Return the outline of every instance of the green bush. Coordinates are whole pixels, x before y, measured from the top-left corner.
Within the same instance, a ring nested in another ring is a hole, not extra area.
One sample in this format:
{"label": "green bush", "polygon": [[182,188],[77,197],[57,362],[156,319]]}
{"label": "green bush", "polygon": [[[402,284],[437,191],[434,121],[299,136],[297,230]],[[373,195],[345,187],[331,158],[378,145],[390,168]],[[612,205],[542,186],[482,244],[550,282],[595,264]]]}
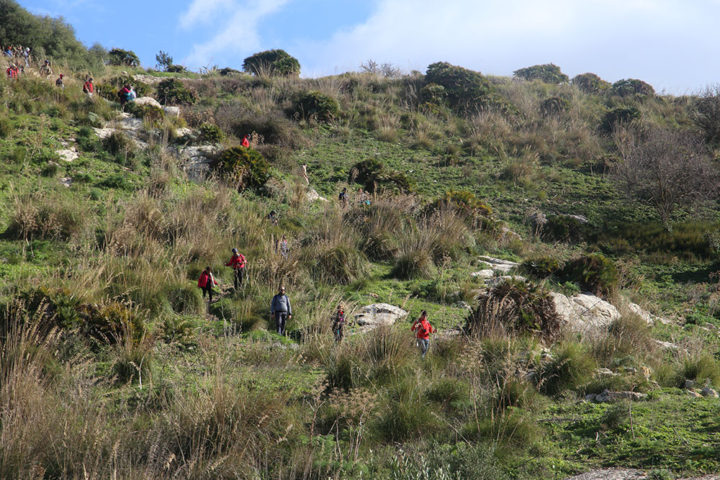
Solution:
{"label": "green bush", "polygon": [[355,164],[351,170],[349,177],[349,182],[356,182],[362,184],[366,191],[373,193],[384,190],[397,191],[404,193],[408,193],[414,190],[414,184],[404,173],[389,169],[380,161],[373,158]]}
{"label": "green bush", "polygon": [[394,262],[390,275],[395,278],[401,279],[428,278],[432,276],[436,270],[431,251],[423,249],[417,249],[401,254]]}
{"label": "green bush", "polygon": [[163,105],[186,105],[195,103],[197,100],[197,94],[192,90],[187,88],[181,80],[171,78],[162,81],[158,84],[157,89],[158,101]]}
{"label": "green bush", "polygon": [[[226,297],[221,299],[214,303],[210,304],[209,310],[210,314],[220,319],[227,320],[232,320],[235,318],[237,309],[233,303],[232,299]],[[202,295],[201,298],[202,301]]]}
{"label": "green bush", "polygon": [[239,118],[233,114],[232,123],[229,129],[236,137],[241,138],[254,132],[260,135],[265,143],[290,147],[296,147],[299,143],[300,133],[292,122],[285,117],[272,114],[266,114],[245,116],[241,114]]}
{"label": "green bush", "polygon": [[439,198],[432,204],[432,208],[436,210],[440,208],[451,208],[471,219],[476,219],[482,217],[488,217],[492,215],[492,208],[470,191],[464,190],[449,190]]}
{"label": "green bush", "polygon": [[352,245],[345,243],[340,243],[326,248],[322,245],[316,245],[313,247],[312,260],[310,264],[310,272],[314,279],[330,284],[334,284],[346,285],[363,276],[368,273],[369,267],[368,261],[364,254]]}
{"label": "green bush", "polygon": [[420,91],[420,99],[423,103],[430,104],[439,105],[443,105],[447,97],[447,93],[445,87],[442,86],[435,83],[429,83],[423,87]]}
{"label": "green bush", "polygon": [[224,137],[222,130],[216,125],[211,123],[203,123],[199,128],[198,138],[198,142],[203,143],[218,143],[222,141]]}
{"label": "green bush", "polygon": [[479,109],[495,104],[495,99],[490,81],[480,73],[444,62],[438,62],[428,66],[425,78],[427,84],[435,84],[444,88],[447,100],[452,108],[462,113],[476,113]]}
{"label": "green bush", "polygon": [[565,83],[569,81],[569,77],[561,72],[561,68],[553,64],[542,64],[519,69],[513,72],[513,75],[518,78],[530,81],[533,80],[539,80],[545,83],[554,84]]}
{"label": "green bush", "polygon": [[319,91],[312,91],[301,94],[295,101],[292,110],[293,116],[298,116],[304,119],[310,119],[325,122],[331,121],[337,117],[339,113],[339,105],[336,99]]}
{"label": "green bush", "polygon": [[552,242],[577,243],[587,240],[591,232],[591,228],[588,224],[584,223],[578,219],[568,215],[552,215],[547,217],[547,221],[542,227],[541,234],[541,238],[546,241]]}
{"label": "green bush", "polygon": [[174,285],[169,287],[165,290],[165,294],[174,312],[181,314],[200,314],[204,312],[204,305],[201,290],[195,286],[180,284],[182,285]]}
{"label": "green bush", "polygon": [[543,279],[559,273],[562,269],[562,265],[558,259],[554,257],[536,257],[524,261],[521,265],[521,270],[530,275],[537,278]]}
{"label": "green bush", "polygon": [[616,291],[618,286],[618,273],[614,262],[610,259],[599,253],[595,253],[570,260],[563,269],[561,275],[564,279],[578,283],[582,288],[588,290],[597,295],[610,295]]}
{"label": "green bush", "polygon": [[282,76],[299,76],[300,72],[300,64],[298,60],[290,55],[282,49],[275,49],[257,53],[244,59],[243,66],[243,71],[257,75]]}
{"label": "green bush", "polygon": [[137,152],[137,148],[133,140],[121,132],[116,131],[101,141],[105,150],[115,157],[118,162],[124,165],[131,159],[134,158]]}
{"label": "green bush", "polygon": [[[715,387],[720,387],[720,362],[716,359],[709,355],[704,355],[694,358],[689,358],[684,361],[683,367],[684,379],[694,380],[699,387],[703,387],[706,382]],[[677,386],[682,387],[682,385]]]}
{"label": "green bush", "polygon": [[550,395],[555,395],[565,391],[575,389],[591,380],[596,367],[595,360],[580,343],[567,343],[552,352],[552,358],[541,366],[539,386],[541,392]]}
{"label": "green bush", "polygon": [[270,177],[269,170],[270,166],[260,153],[251,148],[239,147],[233,147],[222,152],[215,164],[215,168],[219,171],[223,178],[234,186],[240,191],[250,188],[257,190],[261,189]]}
{"label": "green bush", "polygon": [[117,48],[114,48],[108,52],[108,61],[110,65],[121,66],[127,66],[136,67],[140,66],[140,61],[137,55],[132,51],[125,50]]}
{"label": "green bush", "polygon": [[647,96],[651,96],[655,94],[654,88],[644,81],[636,79],[623,79],[616,82],[612,85],[612,93],[623,97],[636,95]]}
{"label": "green bush", "polygon": [[598,94],[607,90],[611,87],[610,83],[602,79],[594,73],[586,73],[575,76],[572,80],[572,84],[578,87],[582,91],[588,94]]}
{"label": "green bush", "polygon": [[10,121],[6,118],[1,118],[0,121],[0,138],[4,139],[5,138],[10,137],[14,129],[13,126]]}
{"label": "green bush", "polygon": [[604,133],[611,133],[618,126],[626,125],[641,117],[640,111],[635,107],[619,107],[608,111],[604,115],[601,121],[600,127],[600,131]]}

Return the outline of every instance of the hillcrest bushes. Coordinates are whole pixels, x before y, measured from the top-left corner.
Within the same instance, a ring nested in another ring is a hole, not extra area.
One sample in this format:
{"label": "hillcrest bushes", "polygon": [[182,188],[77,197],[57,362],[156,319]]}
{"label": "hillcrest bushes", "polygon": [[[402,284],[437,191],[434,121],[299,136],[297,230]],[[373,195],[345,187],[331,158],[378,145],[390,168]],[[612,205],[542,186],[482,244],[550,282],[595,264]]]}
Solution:
{"label": "hillcrest bushes", "polygon": [[[429,65],[425,76],[427,84],[434,84],[443,87],[445,95],[450,106],[461,113],[473,113],[493,103],[492,92],[492,87],[488,79],[480,73],[444,62],[439,62]],[[442,92],[438,89],[433,87],[435,92]]]}
{"label": "hillcrest bushes", "polygon": [[554,84],[566,83],[569,81],[569,77],[563,73],[558,65],[550,64],[542,64],[519,69],[513,72],[513,75],[518,78],[530,81],[535,80],[539,80],[545,83]]}
{"label": "hillcrest bushes", "polygon": [[300,72],[300,64],[298,60],[290,55],[285,51],[281,49],[274,49],[257,53],[244,59],[243,66],[244,71],[255,75],[282,76],[299,76]]}
{"label": "hillcrest bushes", "polygon": [[311,91],[302,94],[297,98],[293,106],[293,116],[297,116],[304,119],[310,119],[323,122],[330,122],[338,116],[340,110],[337,100],[319,91]]}
{"label": "hillcrest bushes", "polygon": [[171,105],[192,104],[197,101],[197,94],[193,91],[187,88],[179,79],[170,79],[164,80],[158,84],[157,89],[159,102],[164,105]]}
{"label": "hillcrest bushes", "polygon": [[404,173],[387,168],[383,163],[376,159],[370,159],[357,163],[351,170],[348,182],[359,182],[368,192],[373,193],[384,190],[398,191],[402,193],[410,193],[414,188],[412,182]]}

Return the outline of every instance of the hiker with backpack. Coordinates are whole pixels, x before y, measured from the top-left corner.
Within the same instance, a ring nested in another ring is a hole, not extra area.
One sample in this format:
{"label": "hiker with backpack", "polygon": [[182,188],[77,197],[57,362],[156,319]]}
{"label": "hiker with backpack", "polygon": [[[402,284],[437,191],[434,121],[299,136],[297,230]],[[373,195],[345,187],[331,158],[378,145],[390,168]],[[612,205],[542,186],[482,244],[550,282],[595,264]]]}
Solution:
{"label": "hiker with backpack", "polygon": [[55,83],[56,87],[63,89],[64,89],[64,74],[59,74],[59,76],[56,81]]}
{"label": "hiker with backpack", "polygon": [[234,272],[234,286],[235,290],[238,290],[242,284],[245,273],[246,261],[245,256],[238,252],[237,248],[232,248],[232,257],[226,265],[232,267]]}
{"label": "hiker with backpack", "polygon": [[344,309],[342,305],[338,305],[337,310],[332,318],[332,329],[336,343],[340,343],[344,336],[344,328],[346,321]]}
{"label": "hiker with backpack", "polygon": [[19,75],[19,71],[16,65],[12,64],[6,69],[7,78],[11,80],[15,80],[18,79]]}
{"label": "hiker with backpack", "polygon": [[348,196],[347,187],[344,187],[340,194],[338,196],[338,200],[340,201],[343,208],[347,207],[348,201]]}
{"label": "hiker with backpack", "polygon": [[285,292],[285,287],[281,286],[278,293],[273,298],[271,304],[271,319],[275,320],[277,332],[280,335],[285,335],[285,329],[287,320],[292,318],[292,309],[290,301]]}
{"label": "hiker with backpack", "polygon": [[133,88],[129,84],[125,84],[122,89],[119,90],[117,95],[118,95],[121,107],[123,108],[129,102],[134,101],[135,98]]}
{"label": "hiker with backpack", "polygon": [[212,303],[212,298],[213,292],[212,288],[218,284],[214,277],[210,266],[207,266],[205,270],[202,272],[198,281],[198,287],[202,288],[203,294],[203,300],[207,294],[209,304]]}
{"label": "hiker with backpack", "polygon": [[436,329],[434,329],[427,319],[427,312],[423,310],[420,316],[413,324],[410,331],[416,332],[417,343],[421,350],[423,359],[424,358],[429,347],[429,338],[431,333],[436,333]]}

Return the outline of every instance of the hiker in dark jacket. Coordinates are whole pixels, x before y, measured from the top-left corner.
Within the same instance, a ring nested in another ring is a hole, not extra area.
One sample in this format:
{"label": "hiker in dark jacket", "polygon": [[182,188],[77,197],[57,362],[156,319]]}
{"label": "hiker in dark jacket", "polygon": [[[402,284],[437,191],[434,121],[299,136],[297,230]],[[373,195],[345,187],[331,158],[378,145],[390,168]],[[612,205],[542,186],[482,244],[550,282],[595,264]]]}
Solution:
{"label": "hiker in dark jacket", "polygon": [[232,257],[226,265],[232,267],[234,271],[234,286],[235,290],[238,290],[242,284],[244,276],[246,264],[246,260],[244,255],[240,254],[236,248],[232,248]]}
{"label": "hiker in dark jacket", "polygon": [[271,304],[271,316],[275,321],[278,334],[285,335],[285,328],[287,320],[292,317],[292,309],[290,301],[285,292],[285,287],[281,286],[278,294],[273,297]]}
{"label": "hiker in dark jacket", "polygon": [[213,286],[218,285],[218,284],[214,277],[210,266],[207,266],[205,270],[202,272],[200,277],[198,281],[198,285],[203,291],[203,299],[207,295],[210,303],[212,303],[212,298],[213,292],[212,290]]}
{"label": "hiker in dark jacket", "polygon": [[338,344],[341,342],[344,336],[344,328],[346,321],[345,313],[342,305],[338,305],[337,310],[333,316],[332,330],[334,334],[335,340]]}

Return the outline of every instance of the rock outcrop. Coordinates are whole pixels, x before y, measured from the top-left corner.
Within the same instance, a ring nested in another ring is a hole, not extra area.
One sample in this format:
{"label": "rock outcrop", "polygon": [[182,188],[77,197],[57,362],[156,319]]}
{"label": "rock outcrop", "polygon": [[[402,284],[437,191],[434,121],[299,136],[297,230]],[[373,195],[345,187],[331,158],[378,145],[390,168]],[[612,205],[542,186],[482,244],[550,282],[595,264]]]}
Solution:
{"label": "rock outcrop", "polygon": [[397,321],[406,317],[409,313],[398,307],[383,303],[379,303],[363,307],[359,312],[355,314],[355,323],[360,326],[374,328],[381,326],[388,326],[392,325]]}
{"label": "rock outcrop", "polygon": [[586,334],[607,328],[612,322],[622,317],[616,307],[600,298],[590,294],[579,294],[571,297],[555,292],[551,292],[550,294],[555,304],[555,308],[557,313],[564,325],[572,331],[582,334]]}

